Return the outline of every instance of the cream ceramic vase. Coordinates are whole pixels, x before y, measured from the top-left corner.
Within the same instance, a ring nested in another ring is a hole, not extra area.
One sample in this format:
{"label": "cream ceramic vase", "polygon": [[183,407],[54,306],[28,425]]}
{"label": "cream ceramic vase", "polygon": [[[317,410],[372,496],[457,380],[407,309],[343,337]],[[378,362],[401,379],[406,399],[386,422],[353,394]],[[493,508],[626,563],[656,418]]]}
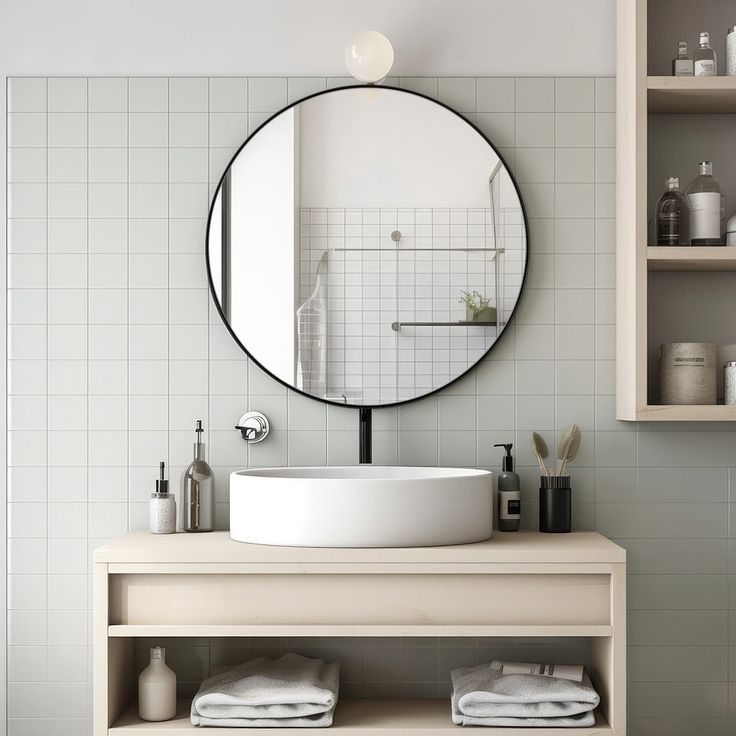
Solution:
{"label": "cream ceramic vase", "polygon": [[158,647],[150,648],[150,663],[141,673],[138,680],[138,708],[139,718],[146,721],[164,721],[173,718],[176,714],[177,707],[176,698],[176,674],[165,664],[165,649]]}

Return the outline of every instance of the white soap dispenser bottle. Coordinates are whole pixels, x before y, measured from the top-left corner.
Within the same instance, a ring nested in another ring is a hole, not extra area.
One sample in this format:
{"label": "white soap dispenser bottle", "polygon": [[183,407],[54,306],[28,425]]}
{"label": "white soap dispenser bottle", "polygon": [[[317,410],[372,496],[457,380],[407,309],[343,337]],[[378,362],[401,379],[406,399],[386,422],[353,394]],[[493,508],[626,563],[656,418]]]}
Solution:
{"label": "white soap dispenser bottle", "polygon": [[147,721],[165,721],[174,717],[177,711],[176,694],[176,674],[165,664],[165,649],[160,647],[152,647],[150,651],[150,663],[141,673],[138,679],[138,711],[140,719]]}

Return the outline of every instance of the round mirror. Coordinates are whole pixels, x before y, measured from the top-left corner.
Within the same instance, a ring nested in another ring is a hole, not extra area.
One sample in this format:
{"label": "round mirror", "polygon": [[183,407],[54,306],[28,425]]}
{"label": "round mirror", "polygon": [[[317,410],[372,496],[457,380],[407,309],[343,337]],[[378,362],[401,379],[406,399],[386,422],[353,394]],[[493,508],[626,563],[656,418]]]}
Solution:
{"label": "round mirror", "polygon": [[396,404],[431,394],[462,376],[492,348],[513,316],[524,282],[529,251],[526,218],[518,188],[498,152],[477,128],[446,106],[418,94],[389,87],[357,86],[325,91],[284,108],[249,137],[232,160],[217,189],[209,217],[207,250],[210,285],[223,319],[240,345],[263,369],[289,387],[327,402],[369,407]]}

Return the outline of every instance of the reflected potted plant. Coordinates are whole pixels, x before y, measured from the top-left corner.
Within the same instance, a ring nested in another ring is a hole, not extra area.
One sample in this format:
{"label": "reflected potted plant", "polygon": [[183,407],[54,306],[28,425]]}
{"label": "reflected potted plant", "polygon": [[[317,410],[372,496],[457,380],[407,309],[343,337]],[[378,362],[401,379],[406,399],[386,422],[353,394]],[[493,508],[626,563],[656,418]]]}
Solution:
{"label": "reflected potted plant", "polygon": [[464,303],[466,308],[466,322],[491,323],[495,323],[497,314],[496,308],[490,305],[490,299],[484,297],[475,291],[461,291],[460,303]]}

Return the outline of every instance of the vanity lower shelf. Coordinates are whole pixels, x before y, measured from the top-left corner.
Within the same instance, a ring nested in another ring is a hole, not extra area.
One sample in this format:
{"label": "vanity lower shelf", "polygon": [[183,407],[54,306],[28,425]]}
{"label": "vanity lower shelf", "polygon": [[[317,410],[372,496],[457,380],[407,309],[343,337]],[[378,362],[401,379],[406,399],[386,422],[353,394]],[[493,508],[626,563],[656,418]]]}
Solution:
{"label": "vanity lower shelf", "polygon": [[519,638],[540,637],[576,637],[610,637],[614,628],[609,625],[439,625],[363,625],[359,624],[341,625],[237,625],[195,624],[177,625],[155,624],[112,625],[108,627],[108,636],[113,638],[158,637],[369,637],[511,637]]}
{"label": "vanity lower shelf", "polygon": [[[274,736],[274,732],[308,733],[322,730],[326,732],[354,733],[360,736],[397,736],[427,733],[433,736],[457,736],[462,728],[452,723],[450,715],[450,704],[449,699],[349,699],[338,702],[333,726],[328,729],[292,729],[250,728],[241,730],[255,736]],[[191,736],[200,730],[207,736],[230,736],[239,729],[210,727],[203,729],[192,726],[189,717],[190,701],[180,701],[177,716],[168,722],[150,723],[137,718],[137,703],[132,703],[108,731],[109,736],[132,734],[136,736],[157,736],[162,733],[168,736]],[[465,729],[472,733],[485,733],[503,736],[540,736],[553,733],[557,736],[605,736],[614,733],[603,716],[596,710],[596,726],[587,728],[534,728],[474,727]]]}

